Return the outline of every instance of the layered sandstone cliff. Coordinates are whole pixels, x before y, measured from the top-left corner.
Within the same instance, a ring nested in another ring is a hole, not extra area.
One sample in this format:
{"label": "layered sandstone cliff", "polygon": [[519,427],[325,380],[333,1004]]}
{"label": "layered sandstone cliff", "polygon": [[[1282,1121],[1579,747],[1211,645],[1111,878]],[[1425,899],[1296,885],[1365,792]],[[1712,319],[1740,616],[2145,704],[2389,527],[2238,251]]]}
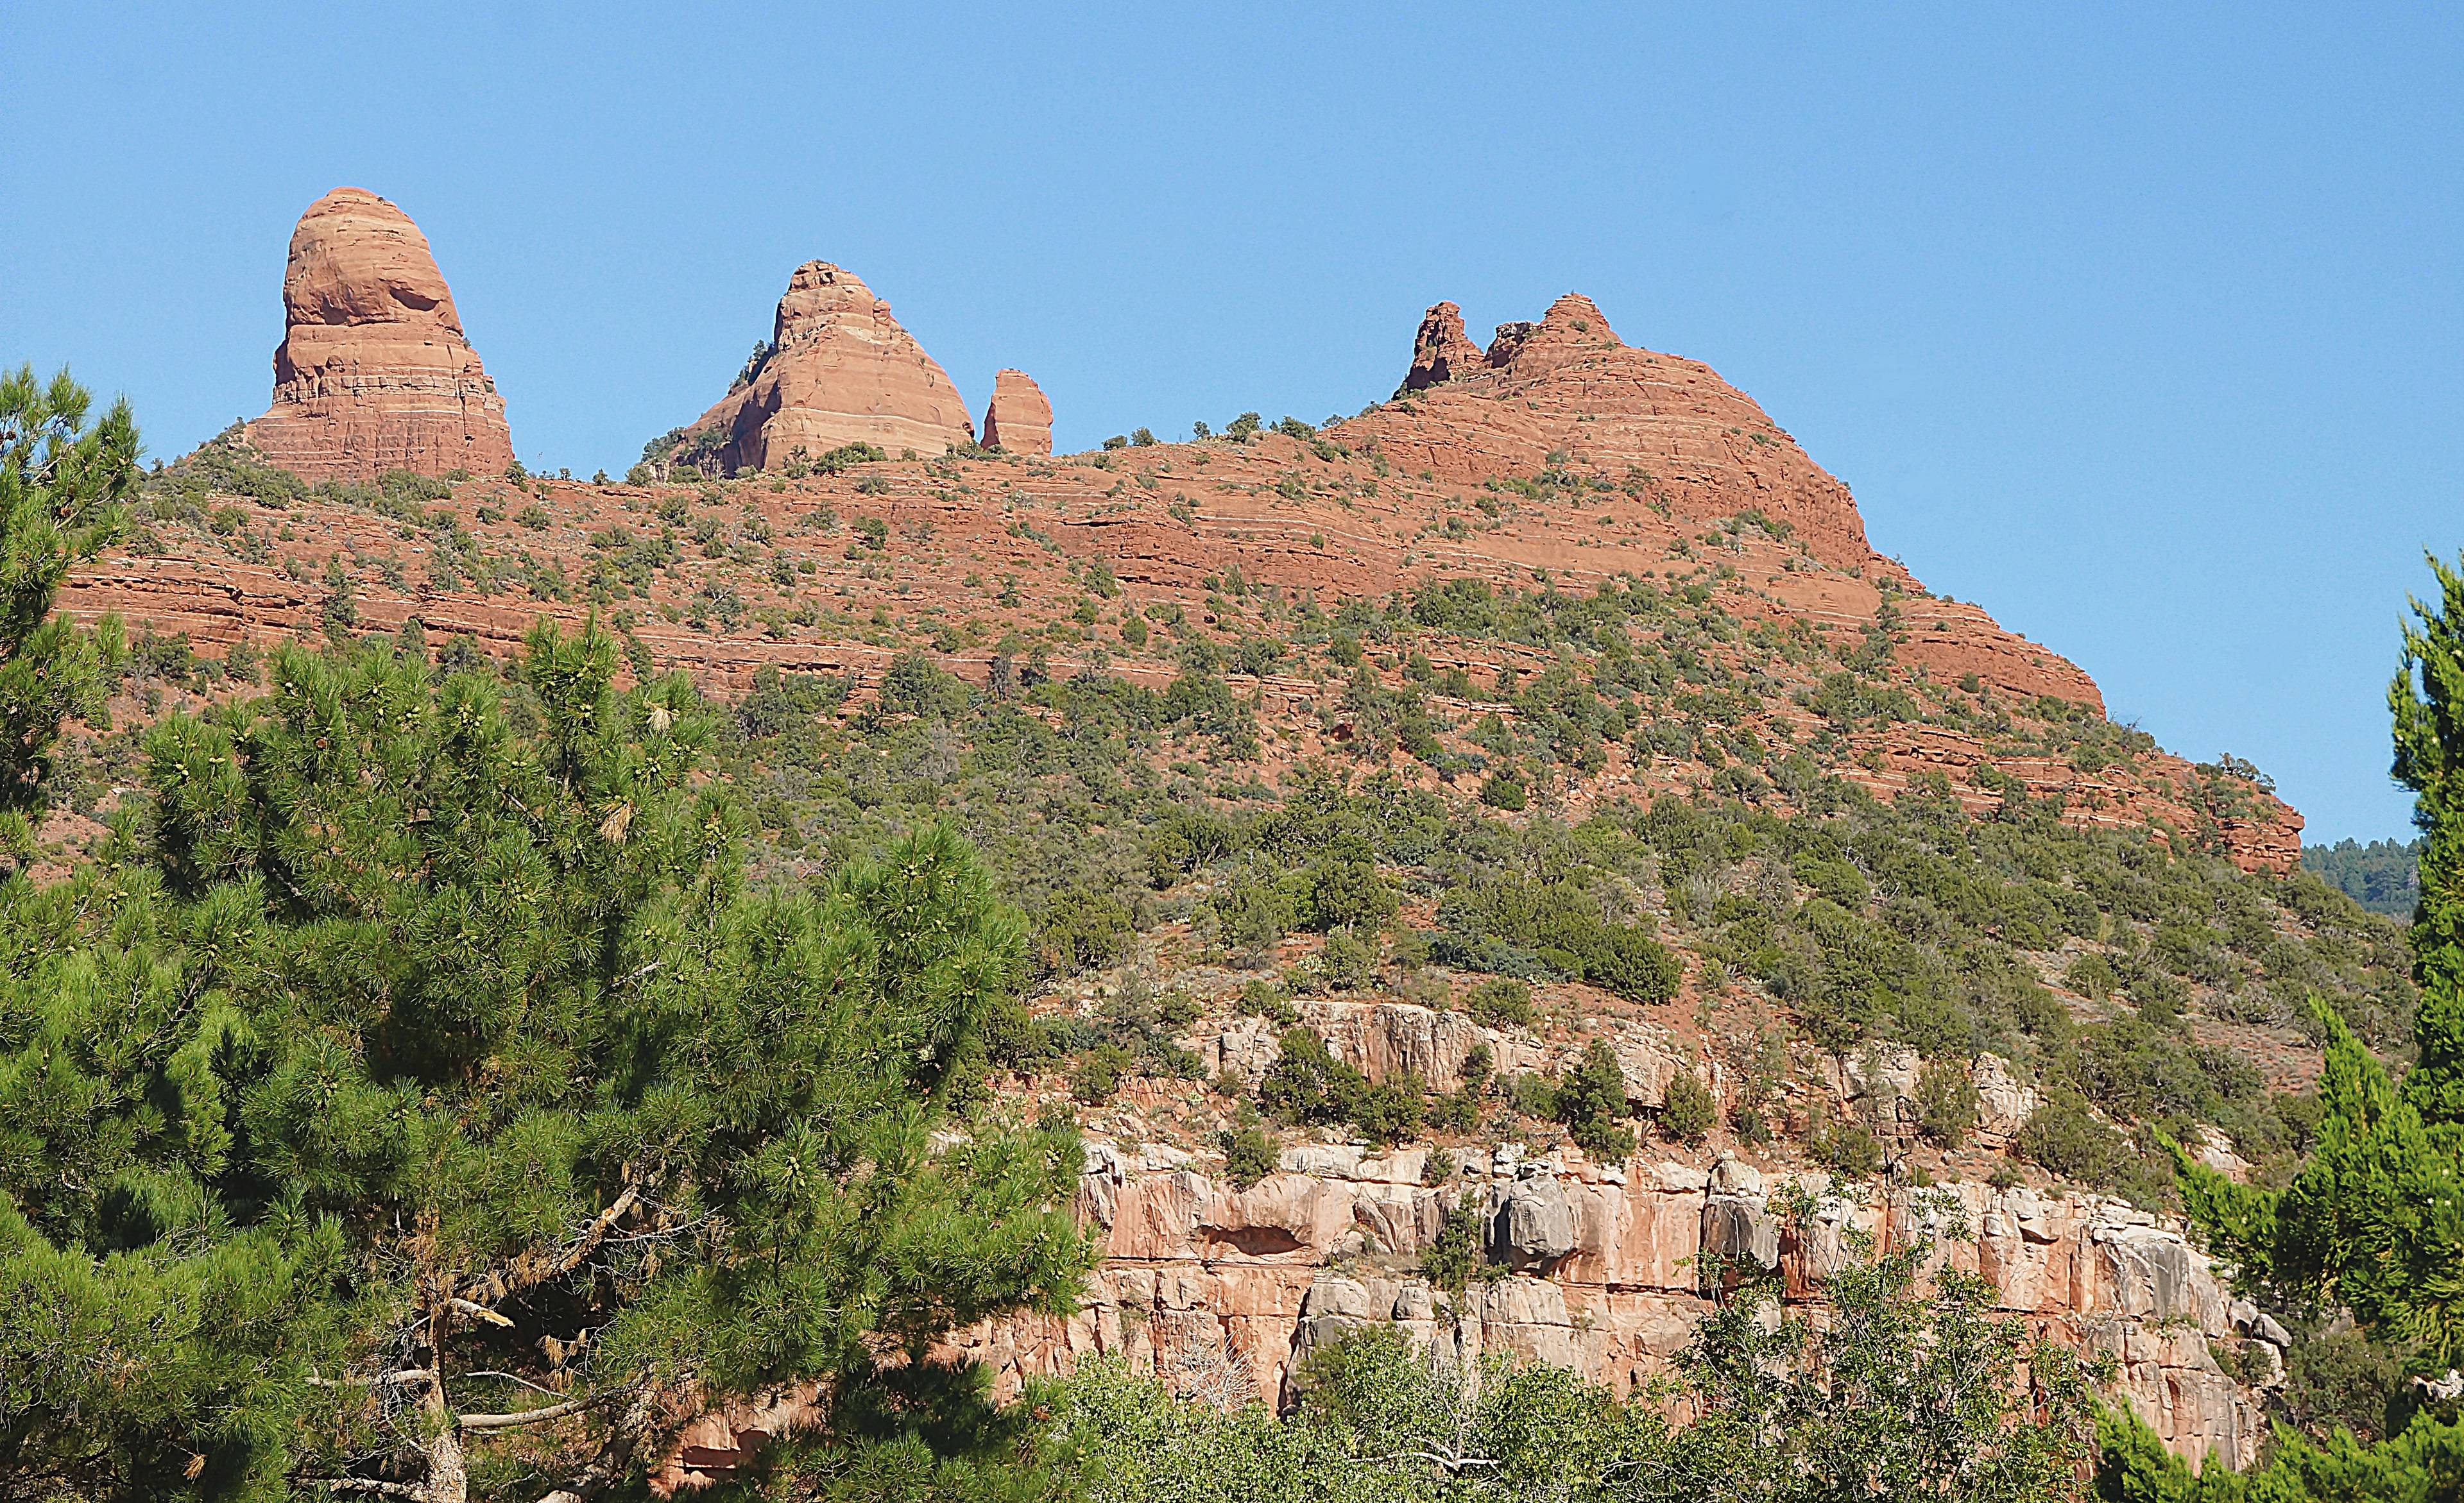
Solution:
{"label": "layered sandstone cliff", "polygon": [[1041,387],[1023,370],[1004,369],[997,373],[994,394],[988,403],[983,425],[982,445],[1021,455],[1048,456],[1053,450],[1051,431],[1052,408]]}
{"label": "layered sandstone cliff", "polygon": [[894,456],[908,449],[929,458],[976,439],[966,405],[945,372],[891,316],[891,308],[850,272],[814,260],[797,268],[777,308],[771,343],[757,371],[693,423],[687,432],[715,440],[710,447],[722,471],[782,468],[800,454],[816,458],[843,446],[866,442]]}
{"label": "layered sandstone cliff", "polygon": [[316,202],[301,218],[291,240],[284,284],[286,333],[275,355],[275,388],[269,412],[248,425],[248,438],[275,465],[310,480],[367,481],[395,468],[434,476],[459,469],[493,476],[515,459],[501,400],[470,342],[425,236],[398,207],[363,189],[341,186]]}
{"label": "layered sandstone cliff", "polygon": [[[1020,1318],[963,1332],[950,1351],[990,1363],[1005,1390],[1095,1352],[1118,1352],[1193,1393],[1287,1399],[1293,1371],[1310,1350],[1358,1327],[1391,1321],[1459,1360],[1497,1351],[1571,1367],[1624,1392],[1669,1369],[1713,1303],[1702,1285],[1705,1252],[1781,1274],[1793,1298],[1819,1300],[1822,1282],[1845,1262],[1852,1231],[1886,1249],[1923,1236],[1934,1242],[1933,1265],[1983,1275],[1999,1291],[1999,1311],[2063,1343],[2116,1358],[2121,1395],[2178,1454],[2240,1467],[2255,1460],[2267,1425],[2253,1393],[2222,1369],[2211,1351],[2245,1343],[2279,1373],[2282,1331],[2239,1301],[2176,1225],[2107,1198],[1961,1182],[1920,1190],[1837,1186],[1820,1171],[1765,1171],[1731,1156],[1646,1158],[1601,1165],[1566,1151],[1528,1162],[1510,1149],[1373,1150],[1332,1144],[1287,1149],[1278,1172],[1242,1190],[1177,1149],[1091,1146],[1078,1204],[1107,1255],[1079,1315],[1067,1318]],[[1450,1295],[1413,1271],[1457,1205],[1474,1208],[1503,1275]],[[1802,1194],[1814,1209],[1802,1222],[1779,1214],[1778,1202]]]}

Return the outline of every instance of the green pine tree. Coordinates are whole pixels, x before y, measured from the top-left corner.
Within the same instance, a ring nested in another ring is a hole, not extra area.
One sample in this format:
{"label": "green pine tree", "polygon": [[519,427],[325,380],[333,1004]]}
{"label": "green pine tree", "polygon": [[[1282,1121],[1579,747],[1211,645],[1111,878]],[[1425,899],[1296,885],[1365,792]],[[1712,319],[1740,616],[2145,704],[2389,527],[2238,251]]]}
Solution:
{"label": "green pine tree", "polygon": [[25,365],[13,373],[0,372],[0,847],[21,862],[31,851],[31,814],[38,808],[50,751],[64,716],[74,711],[99,717],[107,669],[119,660],[124,641],[117,619],[107,618],[89,633],[51,614],[57,589],[69,571],[105,547],[122,523],[121,503],[135,484],[140,437],[124,398],[90,423],[92,398],[62,370],[46,385]]}
{"label": "green pine tree", "polygon": [[2428,1122],[2464,1122],[2464,576],[2431,555],[2428,560],[2439,586],[2436,603],[2411,602],[2420,621],[2405,626],[2402,666],[2388,688],[2394,745],[2393,776],[2416,795],[2415,821],[2425,837],[2419,863],[2420,898],[2412,932],[2415,971],[2421,993],[2415,1027],[2420,1060],[2404,1084],[2407,1098]]}
{"label": "green pine tree", "polygon": [[1081,1161],[1070,1127],[954,1116],[1027,975],[1023,930],[961,839],[926,828],[814,889],[746,890],[739,872],[746,821],[703,770],[709,717],[681,679],[615,692],[613,640],[539,626],[511,688],[484,668],[442,677],[395,644],[277,653],[267,699],[161,724],[146,741],[150,819],[124,819],[106,857],[52,889],[0,888],[0,1492],[107,1498],[339,1496],[589,1498],[636,1475],[684,1414],[780,1383],[843,1396],[968,1391],[929,1376],[936,1338],[988,1315],[1069,1309],[1091,1257],[1067,1209]]}

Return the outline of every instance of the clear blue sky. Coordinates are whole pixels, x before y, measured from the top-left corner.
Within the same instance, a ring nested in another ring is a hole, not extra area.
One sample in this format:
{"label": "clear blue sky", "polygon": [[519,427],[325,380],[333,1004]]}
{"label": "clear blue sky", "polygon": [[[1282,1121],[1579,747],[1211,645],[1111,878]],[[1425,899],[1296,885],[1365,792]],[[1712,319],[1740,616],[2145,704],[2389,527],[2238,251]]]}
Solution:
{"label": "clear blue sky", "polygon": [[2426,587],[2420,550],[2464,548],[2464,12],[2455,8],[2003,8],[1502,7],[697,7],[691,20],[629,8],[10,6],[0,9],[0,355],[129,393],[161,457],[266,406],[289,229],[322,191],[350,183],[396,200],[426,229],[530,463],[614,470],[725,389],[796,262],[823,256],[867,277],[979,408],[996,366],[1021,365],[1045,383],[1067,448],[1143,424],[1177,435],[1193,418],[1350,412],[1395,387],[1423,307],[1455,298],[1477,333],[1582,290],[1630,341],[1706,359],[1854,488],[1877,547],[2090,669],[2122,717],[2201,759],[2229,750],[2272,771],[2321,839],[2407,835],[2408,800],[2387,783],[2384,695],[2404,593]]}

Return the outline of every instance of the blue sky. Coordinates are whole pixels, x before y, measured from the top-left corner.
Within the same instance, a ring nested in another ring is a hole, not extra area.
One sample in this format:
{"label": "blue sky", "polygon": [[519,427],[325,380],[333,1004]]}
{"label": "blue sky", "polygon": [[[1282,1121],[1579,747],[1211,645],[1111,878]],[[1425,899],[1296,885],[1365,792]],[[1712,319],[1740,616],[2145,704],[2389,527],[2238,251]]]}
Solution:
{"label": "blue sky", "polygon": [[1029,369],[1051,394],[1064,447],[1143,425],[1179,435],[1193,418],[1351,412],[1395,387],[1423,307],[1452,297],[1477,333],[1582,290],[1629,341],[1703,359],[1750,394],[1856,491],[1876,546],[2088,668],[2122,717],[2200,759],[2230,750],[2273,773],[2319,839],[2406,835],[2409,801],[2387,782],[2384,699],[2405,592],[2426,587],[2421,548],[2464,549],[2464,10],[2266,8],[1837,7],[697,7],[689,20],[632,7],[33,7],[0,8],[0,354],[132,396],[154,453],[168,457],[266,403],[289,228],[322,191],[351,183],[399,202],[428,232],[529,463],[615,470],[723,391],[798,261],[822,256],[858,271],[980,405],[998,365]]}

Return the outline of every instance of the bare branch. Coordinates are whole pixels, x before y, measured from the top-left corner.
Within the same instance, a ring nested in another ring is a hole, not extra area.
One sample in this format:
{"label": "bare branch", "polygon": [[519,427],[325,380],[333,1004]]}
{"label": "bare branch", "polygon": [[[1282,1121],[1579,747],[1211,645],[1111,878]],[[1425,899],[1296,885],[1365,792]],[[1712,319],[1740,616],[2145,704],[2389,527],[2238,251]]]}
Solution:
{"label": "bare branch", "polygon": [[598,1401],[586,1396],[531,1410],[498,1414],[467,1414],[459,1416],[456,1423],[464,1430],[491,1430],[514,1427],[564,1417],[583,1410]]}
{"label": "bare branch", "polygon": [[323,1388],[370,1387],[392,1385],[407,1386],[432,1382],[437,1375],[430,1369],[414,1368],[394,1370],[371,1376],[332,1379],[312,1376],[304,1380],[309,1385]]}
{"label": "bare branch", "polygon": [[516,1322],[493,1310],[465,1298],[450,1297],[446,1302],[449,1307],[458,1312],[497,1326],[511,1328]]}
{"label": "bare branch", "polygon": [[514,1382],[549,1397],[561,1400],[567,1396],[534,1383],[515,1373],[492,1370],[482,1370],[462,1374],[463,1379],[495,1379]]}
{"label": "bare branch", "polygon": [[[513,1266],[490,1274],[473,1292],[490,1306],[561,1275],[580,1266],[602,1244],[615,1226],[635,1206],[640,1196],[639,1187],[628,1183],[614,1202],[602,1211],[574,1242],[553,1254],[534,1262],[526,1257],[515,1260]],[[455,1307],[474,1314],[468,1301],[458,1298],[452,1301]],[[491,1313],[488,1317],[511,1325]]]}
{"label": "bare branch", "polygon": [[407,1497],[424,1497],[429,1490],[424,1484],[411,1484],[349,1477],[319,1477],[301,1479],[320,1483],[332,1489]]}
{"label": "bare branch", "polygon": [[1465,1470],[1475,1468],[1494,1468],[1502,1464],[1495,1460],[1477,1457],[1451,1457],[1431,1452],[1415,1450],[1396,1452],[1378,1456],[1357,1458],[1362,1464],[1373,1465],[1395,1461],[1417,1460],[1434,1465],[1450,1474],[1457,1474]]}

